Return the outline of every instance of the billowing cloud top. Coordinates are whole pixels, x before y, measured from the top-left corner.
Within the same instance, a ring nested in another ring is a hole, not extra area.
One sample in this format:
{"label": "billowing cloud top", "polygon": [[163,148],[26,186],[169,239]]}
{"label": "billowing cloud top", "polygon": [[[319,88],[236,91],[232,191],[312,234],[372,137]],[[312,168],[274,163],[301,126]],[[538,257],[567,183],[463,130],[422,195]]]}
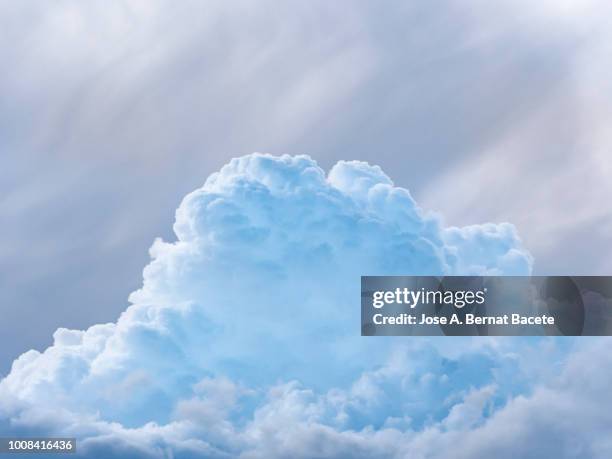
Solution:
{"label": "billowing cloud top", "polygon": [[[471,376],[461,373],[477,366],[469,357],[460,357],[450,366],[439,350],[425,346],[417,359],[426,371],[409,368],[409,353],[399,339],[368,340],[359,337],[359,276],[366,274],[529,274],[532,262],[511,224],[488,224],[459,228],[445,228],[439,216],[419,208],[407,190],[397,187],[379,167],[356,161],[339,161],[327,175],[309,156],[276,156],[255,154],[235,159],[207,179],[203,187],[186,196],[176,213],[176,242],[155,241],[151,249],[152,262],[145,268],[143,287],[130,296],[131,304],[115,323],[96,325],[85,331],[58,329],[52,346],[41,353],[33,350],[16,359],[8,376],[0,382],[0,425],[12,433],[40,433],[79,437],[79,455],[95,457],[125,455],[132,457],[285,457],[311,456],[326,457],[392,454],[383,447],[411,426],[423,426],[439,415],[445,429],[463,429],[479,423],[483,407],[491,403],[503,383],[474,380],[476,374],[490,374],[481,367]],[[423,389],[421,384],[443,385],[454,371],[456,391],[445,404],[424,404],[437,390]],[[462,358],[464,370],[452,369]],[[396,403],[381,398],[396,396]]]}

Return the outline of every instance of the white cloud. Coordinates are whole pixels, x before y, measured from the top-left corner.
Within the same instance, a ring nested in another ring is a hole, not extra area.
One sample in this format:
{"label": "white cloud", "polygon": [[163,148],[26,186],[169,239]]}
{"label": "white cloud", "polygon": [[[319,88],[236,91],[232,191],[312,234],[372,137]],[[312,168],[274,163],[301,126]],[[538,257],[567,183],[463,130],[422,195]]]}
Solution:
{"label": "white cloud", "polygon": [[[326,175],[309,156],[275,156],[255,154],[235,159],[209,178],[203,187],[186,196],[176,213],[176,242],[155,241],[151,249],[152,262],[145,268],[143,287],[131,295],[132,304],[115,323],[97,325],[85,331],[60,329],[54,334],[54,345],[42,352],[30,351],[16,360],[9,375],[0,382],[0,417],[9,420],[14,429],[30,429],[75,435],[81,438],[85,455],[95,455],[104,447],[111,454],[150,455],[164,455],[169,450],[199,455],[257,455],[273,444],[277,451],[296,447],[293,456],[313,454],[310,448],[318,447],[320,457],[331,457],[348,447],[367,456],[385,449],[375,439],[398,435],[392,431],[374,431],[390,418],[409,417],[420,426],[426,422],[427,397],[433,399],[441,386],[405,371],[410,365],[405,350],[387,360],[396,340],[367,342],[358,336],[358,287],[360,274],[441,274],[465,272],[527,274],[532,262],[510,224],[445,229],[437,217],[420,209],[406,190],[395,187],[381,169],[361,162],[341,162]],[[430,349],[420,365],[443,365]],[[459,376],[464,391],[479,378]],[[419,386],[420,401],[410,391]],[[388,361],[381,370],[373,369]]]}

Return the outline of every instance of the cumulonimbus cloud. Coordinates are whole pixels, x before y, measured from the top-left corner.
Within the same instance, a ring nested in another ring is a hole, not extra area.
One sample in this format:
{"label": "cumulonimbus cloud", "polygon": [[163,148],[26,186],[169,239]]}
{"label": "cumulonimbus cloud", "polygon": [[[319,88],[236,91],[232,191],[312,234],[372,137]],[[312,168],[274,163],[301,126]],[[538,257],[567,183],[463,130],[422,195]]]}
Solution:
{"label": "cumulonimbus cloud", "polygon": [[[130,296],[131,304],[115,323],[96,325],[84,331],[60,329],[54,334],[54,344],[43,352],[31,350],[17,359],[0,385],[0,420],[11,433],[35,432],[79,437],[83,456],[178,457],[272,457],[284,455],[282,441],[291,441],[292,457],[314,457],[307,451],[316,446],[318,457],[337,457],[347,447],[353,456],[389,453],[382,445],[403,434],[409,425],[424,427],[427,415],[405,386],[410,371],[391,357],[400,343],[397,339],[366,341],[359,336],[359,276],[367,274],[530,274],[532,261],[511,224],[484,224],[463,228],[445,227],[439,215],[420,209],[407,190],[395,186],[380,168],[356,161],[340,161],[327,174],[308,156],[253,154],[233,160],[207,179],[204,186],[186,196],[176,212],[176,242],[154,241],[150,263],[144,270],[143,287]],[[463,395],[448,404],[448,419],[439,429],[464,429],[456,413],[471,412],[469,428],[482,422],[480,415],[500,386],[490,381],[475,382],[464,376],[457,385]],[[416,385],[440,385],[452,370],[434,366],[426,371],[411,370]],[[401,405],[380,401],[393,392]],[[271,445],[276,431],[282,444]]]}

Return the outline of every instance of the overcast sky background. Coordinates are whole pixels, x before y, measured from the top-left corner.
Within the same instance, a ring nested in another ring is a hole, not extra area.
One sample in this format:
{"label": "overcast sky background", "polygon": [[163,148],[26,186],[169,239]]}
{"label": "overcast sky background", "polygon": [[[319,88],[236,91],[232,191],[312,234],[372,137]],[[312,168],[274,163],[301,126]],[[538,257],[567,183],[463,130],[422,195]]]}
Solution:
{"label": "overcast sky background", "polygon": [[511,221],[535,257],[536,274],[612,274],[612,211],[612,7],[607,1],[477,2],[434,1],[385,3],[367,2],[333,2],[67,1],[48,2],[0,0],[0,229],[0,374],[5,374],[13,358],[30,348],[45,348],[58,325],[76,329],[115,319],[126,306],[128,293],[139,287],[150,244],[157,235],[170,240],[174,212],[182,197],[231,158],[255,151],[312,155],[326,170],[339,159],[359,159],[379,164],[425,208],[439,211],[449,224]]}

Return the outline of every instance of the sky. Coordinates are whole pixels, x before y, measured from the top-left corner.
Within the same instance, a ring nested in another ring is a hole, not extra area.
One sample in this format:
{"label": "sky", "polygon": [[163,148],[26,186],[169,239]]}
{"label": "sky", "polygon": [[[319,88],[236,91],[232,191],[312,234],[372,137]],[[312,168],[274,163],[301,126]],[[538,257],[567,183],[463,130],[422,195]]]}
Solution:
{"label": "sky", "polygon": [[27,0],[19,2],[0,0],[0,56],[5,70],[0,75],[0,330],[0,374],[7,375],[13,360],[29,349],[45,350],[57,328],[84,329],[95,324],[115,322],[129,304],[129,294],[141,288],[151,245],[157,236],[172,243],[175,211],[185,195],[201,187],[210,175],[234,158],[258,151],[274,154],[308,154],[327,173],[340,160],[360,160],[381,166],[396,186],[406,188],[422,208],[437,213],[443,226],[511,222],[533,260],[534,274],[609,274],[612,266],[607,249],[612,241],[610,131],[612,116],[612,23],[609,4],[603,1],[519,2],[396,2],[381,7],[370,2],[248,2],[93,1],[86,3],[65,0],[46,5]]}
{"label": "sky", "polygon": [[[237,2],[103,1],[80,2],[64,0],[42,7],[38,1],[0,1],[0,53],[5,70],[0,76],[0,312],[4,318],[0,330],[5,342],[0,351],[0,372],[7,372],[10,361],[26,349],[46,346],[57,326],[80,327],[115,319],[127,305],[127,294],[139,287],[149,245],[156,236],[172,237],[170,224],[179,201],[229,159],[258,151],[276,154],[308,154],[327,169],[340,159],[357,159],[380,165],[429,209],[439,211],[451,225],[509,221],[516,225],[536,261],[534,271],[540,274],[607,274],[612,267],[605,248],[610,246],[612,222],[607,202],[612,193],[609,128],[612,112],[610,15],[607,1],[495,2],[391,2],[383,8],[360,1],[347,5],[324,2]],[[44,312],[44,320],[28,320]]]}

